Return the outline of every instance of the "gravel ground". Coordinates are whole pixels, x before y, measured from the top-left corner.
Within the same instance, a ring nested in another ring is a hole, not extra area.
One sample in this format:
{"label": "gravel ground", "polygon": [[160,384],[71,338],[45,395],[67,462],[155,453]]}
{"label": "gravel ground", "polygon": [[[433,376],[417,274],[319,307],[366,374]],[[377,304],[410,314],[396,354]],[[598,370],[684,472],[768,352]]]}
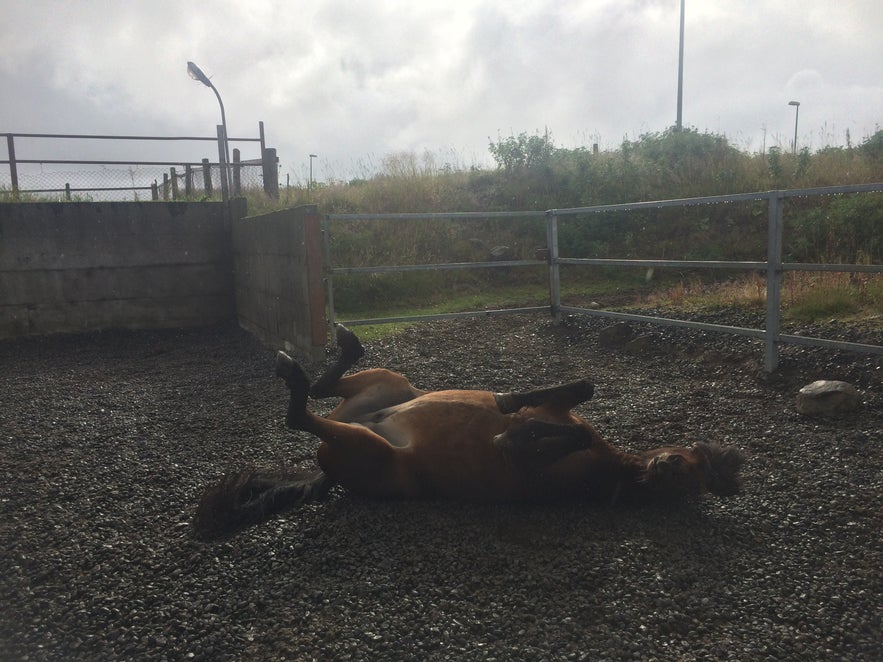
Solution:
{"label": "gravel ground", "polygon": [[[363,365],[398,369],[423,388],[521,389],[588,376],[596,382],[595,399],[579,408],[609,439],[630,450],[703,440],[738,446],[746,454],[743,495],[676,506],[488,505],[435,501],[371,501],[335,489],[326,501],[309,504],[218,543],[201,543],[192,537],[190,519],[202,488],[229,468],[311,463],[316,440],[283,429],[287,391],[272,375],[273,353],[233,326],[183,331],[113,332],[0,342],[0,502],[2,541],[0,656],[2,660],[321,659],[397,660],[626,659],[880,659],[883,562],[881,543],[883,372],[880,358],[787,347],[779,374],[768,378],[759,368],[763,350],[755,341],[681,330],[651,330],[652,348],[640,355],[599,348],[596,335],[604,322],[582,320],[556,326],[542,316],[424,323],[370,344]],[[819,378],[846,379],[860,388],[863,410],[840,418],[807,419],[794,412],[794,395],[802,385]],[[854,332],[849,337],[883,345],[880,331]],[[714,321],[746,322],[727,314]]]}

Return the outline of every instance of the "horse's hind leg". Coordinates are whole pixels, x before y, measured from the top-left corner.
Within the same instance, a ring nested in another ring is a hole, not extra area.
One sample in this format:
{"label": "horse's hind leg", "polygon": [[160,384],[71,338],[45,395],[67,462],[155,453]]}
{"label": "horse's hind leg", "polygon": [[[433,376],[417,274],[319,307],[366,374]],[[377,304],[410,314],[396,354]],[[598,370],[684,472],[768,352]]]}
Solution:
{"label": "horse's hind leg", "polygon": [[[322,470],[321,478],[317,478],[309,487],[318,491],[326,491],[335,482],[340,482],[349,489],[354,489],[364,494],[381,494],[396,493],[398,489],[393,476],[395,451],[386,439],[364,426],[318,416],[307,408],[309,381],[302,368],[282,351],[277,354],[276,374],[284,379],[291,393],[286,420],[287,426],[292,429],[305,431],[315,435],[322,441],[317,451],[317,459]],[[360,374],[347,379],[357,378]]]}
{"label": "horse's hind leg", "polygon": [[362,371],[340,378],[332,394],[344,398],[326,418],[339,421],[357,421],[364,415],[412,400],[426,392],[412,386],[404,376],[385,369],[374,368]]}
{"label": "horse's hind leg", "polygon": [[286,418],[286,425],[292,429],[305,429],[309,419],[307,408],[307,400],[310,390],[309,379],[302,368],[293,359],[280,350],[276,355],[275,374],[285,380],[290,392],[289,406]]}
{"label": "horse's hind leg", "polygon": [[500,412],[505,414],[514,413],[525,407],[537,407],[545,405],[554,410],[567,411],[573,407],[592,398],[594,387],[592,383],[587,380],[581,380],[562,385],[522,392],[498,393],[494,394]]}
{"label": "horse's hind leg", "polygon": [[310,394],[313,398],[318,399],[329,397],[336,395],[336,386],[341,377],[364,356],[365,351],[356,335],[351,331],[342,325],[337,325],[336,337],[337,343],[341,351],[337,361],[315,382],[310,390]]}
{"label": "horse's hind leg", "polygon": [[592,431],[580,425],[551,423],[531,418],[522,426],[508,430],[493,438],[494,445],[508,453],[518,467],[536,469],[554,462],[571,453],[588,448],[593,442]]}

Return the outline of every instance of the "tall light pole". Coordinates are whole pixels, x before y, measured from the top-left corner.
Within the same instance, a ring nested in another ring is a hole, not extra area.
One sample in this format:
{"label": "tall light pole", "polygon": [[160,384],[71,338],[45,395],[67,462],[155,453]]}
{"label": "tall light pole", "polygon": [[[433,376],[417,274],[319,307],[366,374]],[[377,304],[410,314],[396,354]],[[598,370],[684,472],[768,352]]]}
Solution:
{"label": "tall light pole", "polygon": [[227,176],[227,168],[230,162],[227,127],[224,106],[220,95],[218,91],[211,81],[194,62],[188,60],[187,65],[188,75],[193,79],[202,83],[211,89],[215,94],[219,103],[221,114],[222,124],[224,135],[224,152],[225,162],[223,170],[223,175],[226,180]]}
{"label": "tall light pole", "polygon": [[680,5],[680,26],[679,49],[678,88],[677,86],[677,111],[676,128],[680,131],[682,127],[683,93],[683,70],[684,48],[685,0],[681,0]]}
{"label": "tall light pole", "polygon": [[310,153],[309,156],[309,162],[310,166],[309,175],[309,181],[308,192],[311,198],[313,182],[313,159],[318,157],[316,156],[318,155]]}
{"label": "tall light pole", "polygon": [[792,149],[794,154],[796,154],[797,136],[798,128],[798,122],[800,101],[793,100],[789,101],[788,105],[795,107],[795,124],[793,145]]}

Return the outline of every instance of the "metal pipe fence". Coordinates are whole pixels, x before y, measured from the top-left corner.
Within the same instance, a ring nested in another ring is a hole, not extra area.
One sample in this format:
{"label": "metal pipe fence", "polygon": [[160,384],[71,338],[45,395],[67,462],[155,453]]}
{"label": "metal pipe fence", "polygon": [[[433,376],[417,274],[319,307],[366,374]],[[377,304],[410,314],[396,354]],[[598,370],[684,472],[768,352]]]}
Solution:
{"label": "metal pipe fence", "polygon": [[[419,220],[545,218],[547,246],[549,305],[541,306],[345,320],[350,326],[545,312],[560,321],[565,313],[732,334],[759,339],[764,342],[764,368],[771,373],[777,368],[779,345],[785,343],[883,355],[883,346],[848,342],[821,338],[783,334],[781,312],[783,273],[787,271],[821,271],[882,274],[883,264],[783,263],[783,206],[787,199],[883,191],[883,182],[871,184],[774,191],[549,210],[545,211],[376,214],[328,214],[323,221],[325,280],[331,333],[337,319],[334,302],[334,277],[345,275],[448,270],[536,267],[538,261],[524,260],[346,267],[333,267],[332,223],[349,221],[384,220],[412,221]],[[569,258],[560,256],[559,223],[563,218],[611,212],[626,212],[729,203],[733,202],[764,202],[767,206],[767,257],[765,261],[611,259],[601,258]],[[565,305],[561,297],[561,266],[596,266],[763,271],[766,290],[765,328],[761,329],[740,327]]]}

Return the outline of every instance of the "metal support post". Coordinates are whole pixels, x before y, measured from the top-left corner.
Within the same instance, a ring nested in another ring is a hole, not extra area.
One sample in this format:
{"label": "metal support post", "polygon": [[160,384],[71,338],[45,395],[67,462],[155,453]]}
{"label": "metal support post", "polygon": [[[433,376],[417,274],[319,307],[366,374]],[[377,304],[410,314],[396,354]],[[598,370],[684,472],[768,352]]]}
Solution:
{"label": "metal support post", "polygon": [[229,187],[226,148],[227,140],[224,125],[217,125],[218,146],[219,150],[220,178],[222,193],[222,200],[225,202],[229,200]]}
{"label": "metal support post", "polygon": [[232,196],[241,196],[241,157],[239,148],[233,148],[232,183]]}
{"label": "metal support post", "polygon": [[561,309],[560,284],[560,267],[558,261],[559,254],[558,239],[558,217],[553,209],[546,214],[547,245],[548,249],[549,279],[551,313],[556,323],[560,323],[562,318]]}
{"label": "metal support post", "polygon": [[202,161],[204,196],[211,198],[213,191],[213,187],[211,171],[211,166],[208,158],[203,158]]}
{"label": "metal support post", "polygon": [[770,191],[768,199],[768,248],[766,282],[766,322],[764,338],[765,348],[764,367],[767,372],[774,372],[778,365],[778,353],[781,319],[782,259],[783,235],[783,216],[782,212],[784,197],[780,191]]}
{"label": "metal support post", "polygon": [[12,134],[6,134],[9,165],[11,188],[14,196],[18,193],[18,180],[16,159],[15,155],[14,138]]}
{"label": "metal support post", "polygon": [[335,313],[331,256],[330,220],[328,215],[324,215],[322,223],[323,253],[324,277],[326,289],[326,302],[328,310],[329,342],[334,343],[336,338],[335,331]]}

